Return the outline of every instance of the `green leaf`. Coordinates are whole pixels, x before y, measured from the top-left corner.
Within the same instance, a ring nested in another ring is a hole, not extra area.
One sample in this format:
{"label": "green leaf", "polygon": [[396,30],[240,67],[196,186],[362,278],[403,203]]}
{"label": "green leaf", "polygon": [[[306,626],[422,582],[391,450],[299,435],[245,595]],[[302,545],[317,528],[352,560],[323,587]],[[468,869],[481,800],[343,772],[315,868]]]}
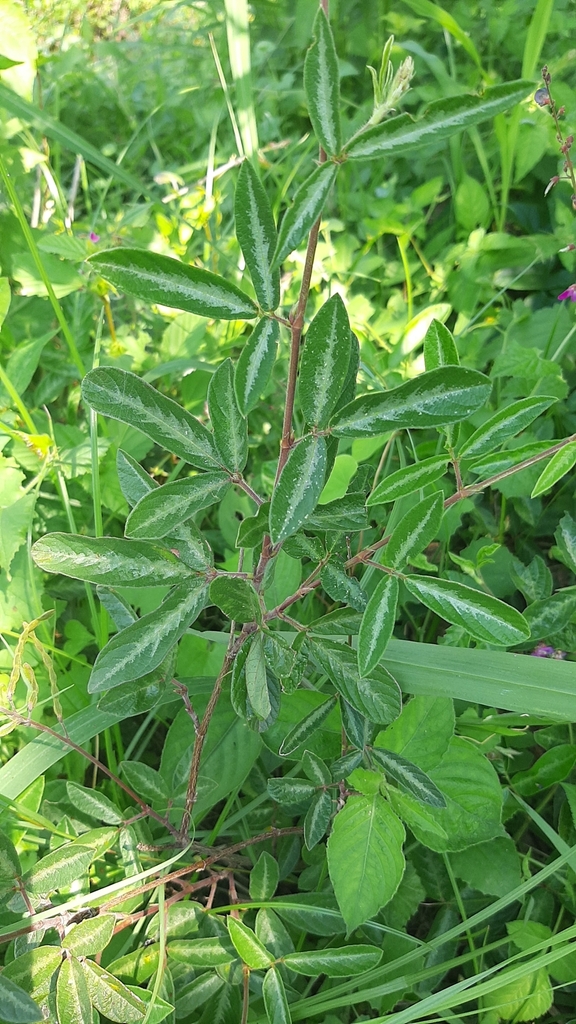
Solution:
{"label": "green leaf", "polygon": [[510,575],[515,584],[529,603],[533,602],[541,598],[548,598],[552,595],[553,583],[553,577],[542,557],[536,555],[527,566],[513,556]]}
{"label": "green leaf", "polygon": [[256,901],[266,901],[272,898],[276,890],[279,879],[279,869],[277,860],[269,853],[265,850],[260,856],[250,873],[249,888],[250,898]]}
{"label": "green leaf", "polygon": [[267,720],[271,712],[271,707],[264,653],[262,632],[258,632],[252,641],[246,658],[245,667],[246,686],[248,698],[256,716],[263,721]]}
{"label": "green leaf", "polygon": [[446,752],[454,732],[455,723],[453,701],[445,697],[419,695],[404,704],[400,716],[376,737],[375,745],[397,753],[408,759],[426,772],[438,765]]}
{"label": "green leaf", "polygon": [[446,806],[446,801],[442,793],[428,775],[410,761],[393,752],[374,747],[371,752],[375,761],[382,767],[387,774],[397,782],[400,787],[424,804],[437,808]]}
{"label": "green leaf", "polygon": [[125,525],[125,532],[128,537],[134,539],[160,539],[171,533],[183,522],[190,518],[197,512],[214,504],[222,499],[231,485],[230,477],[227,473],[216,471],[200,474],[165,484],[143,496],[130,512]]}
{"label": "green leaf", "polygon": [[85,376],[82,383],[82,393],[84,401],[97,412],[125,423],[143,432],[155,442],[186,462],[201,469],[213,469],[219,466],[220,460],[214,445],[212,434],[192,415],[171,399],[164,396],[156,389],[134,374],[116,367],[102,366],[94,369]]}
{"label": "green leaf", "polygon": [[[566,512],[560,521],[554,535],[558,546],[559,551],[567,567],[576,573],[576,523],[570,514]],[[548,593],[542,596],[549,596]],[[532,596],[535,598],[536,594]]]}
{"label": "green leaf", "polygon": [[316,977],[323,974],[329,977],[348,977],[361,974],[378,966],[382,956],[382,951],[376,947],[367,945],[351,945],[340,948],[334,948],[291,953],[281,959],[291,970],[308,977]]}
{"label": "green leaf", "polygon": [[0,1002],[3,1020],[7,1022],[12,1021],[17,1024],[45,1019],[43,1015],[39,1014],[36,1005],[34,1008],[35,1016],[32,1016],[32,1007],[29,1007],[29,1016],[9,1016],[8,1008],[14,995],[20,996],[21,990],[47,1011],[49,996],[53,990],[54,976],[62,962],[62,949],[54,946],[39,946],[19,956],[5,965],[0,976]]}
{"label": "green leaf", "polygon": [[245,467],[248,455],[248,436],[246,420],[238,408],[234,386],[234,374],[232,361],[226,358],[213,374],[208,389],[208,405],[210,418],[214,433],[214,442],[224,466],[232,472],[241,472]]}
{"label": "green leaf", "polygon": [[191,519],[190,520],[181,524],[164,539],[164,544],[183,562],[192,569],[201,572],[205,572],[213,567],[213,555],[211,549],[200,530]]}
{"label": "green leaf", "polygon": [[523,615],[530,629],[530,642],[548,638],[568,624],[576,610],[576,586],[564,588],[551,596],[533,602],[524,610]]}
{"label": "green leaf", "polygon": [[454,17],[438,4],[428,0],[404,0],[413,11],[420,16],[429,18],[437,22],[442,28],[456,39],[476,63],[480,71],[482,71],[481,59],[468,33],[463,30]]}
{"label": "green leaf", "polygon": [[236,951],[230,942],[220,936],[215,938],[181,939],[167,943],[167,956],[177,962],[196,968],[209,968],[231,963],[236,957]]}
{"label": "green leaf", "polygon": [[114,914],[104,913],[94,918],[79,922],[70,929],[62,941],[62,946],[76,956],[95,956],[101,953],[107,947],[113,936],[116,919]]}
{"label": "green leaf", "polygon": [[294,944],[290,935],[276,912],[269,908],[259,908],[256,917],[255,932],[262,943],[277,957],[294,951]]}
{"label": "green leaf", "polygon": [[557,401],[557,397],[537,396],[520,400],[501,409],[473,433],[461,446],[458,453],[458,458],[475,459],[494,450],[506,440],[523,430],[544,411]]}
{"label": "green leaf", "polygon": [[523,796],[533,796],[565,780],[572,770],[576,761],[576,746],[569,744],[560,744],[544,752],[529,769],[515,773],[512,778],[512,785],[514,790]]}
{"label": "green leaf", "polygon": [[36,502],[36,494],[25,494],[9,505],[0,509],[0,565],[10,579],[9,569],[13,558],[16,552],[24,542],[28,532],[31,528]]}
{"label": "green leaf", "polygon": [[429,371],[389,391],[373,393],[357,398],[335,414],[332,421],[332,431],[335,436],[367,437],[377,435],[391,429],[410,429],[444,425],[465,419],[484,405],[491,391],[491,384],[487,377],[477,371],[459,367],[447,366]]}
{"label": "green leaf", "polygon": [[567,444],[561,449],[555,453],[539,477],[529,497],[534,498],[550,489],[571,470],[576,463],[576,440]]}
{"label": "green leaf", "polygon": [[365,130],[344,149],[350,159],[379,159],[385,154],[400,152],[404,155],[431,142],[438,142],[466,128],[491,118],[525,99],[534,87],[531,81],[518,80],[489,88],[481,95],[467,94],[442,98],[430,104],[421,117],[415,120],[409,114],[402,114]]}
{"label": "green leaf", "polygon": [[410,575],[405,578],[404,582],[410,593],[446,621],[462,627],[474,637],[488,643],[500,646],[512,646],[529,638],[530,630],[526,621],[517,610],[497,599],[482,592],[453,581]]}
{"label": "green leaf", "polygon": [[41,1010],[25,991],[7,977],[4,972],[0,976],[0,1003],[2,1019],[5,1024],[30,1024],[44,1019]]}
{"label": "green leaf", "polygon": [[277,353],[280,332],[278,322],[270,319],[261,319],[256,325],[247,341],[237,362],[234,379],[234,385],[237,403],[241,413],[245,416],[257,405],[270,377]]}
{"label": "green leaf", "polygon": [[46,855],[27,873],[25,881],[26,888],[32,892],[47,895],[62,888],[66,888],[83,876],[94,858],[94,851],[90,848],[72,843],[67,844]]}
{"label": "green leaf", "polygon": [[358,638],[358,664],[360,673],[363,677],[369,675],[373,668],[378,665],[392,635],[395,621],[398,596],[398,580],[392,576],[384,575],[378,583],[369,600],[365,611],[363,615]]}
{"label": "green leaf", "polygon": [[258,509],[256,515],[244,518],[239,526],[236,541],[236,547],[253,548],[261,544],[264,536],[268,531],[269,523],[270,502],[264,502]]}
{"label": "green leaf", "polygon": [[67,795],[73,806],[82,813],[105,823],[117,825],[123,821],[120,811],[110,799],[97,790],[84,787],[75,782],[69,781],[66,785]]}
{"label": "green leaf", "polygon": [[307,423],[323,429],[327,425],[341,393],[347,374],[350,361],[350,327],[347,312],[340,295],[336,293],[320,308],[307,331],[301,359],[298,386],[298,395],[301,408]]}
{"label": "green leaf", "polygon": [[342,498],[334,500],[323,505],[318,505],[313,513],[306,522],[306,527],[315,530],[336,530],[348,532],[356,532],[368,527],[368,519],[365,506],[365,498],[363,492],[351,492]]}
{"label": "green leaf", "polygon": [[254,932],[240,921],[228,916],[227,923],[230,937],[239,956],[250,968],[255,970],[268,968],[273,964],[274,958],[266,948],[258,939]]}
{"label": "green leaf", "polygon": [[276,228],[269,200],[257,174],[248,158],[243,162],[239,174],[235,194],[235,220],[236,234],[252,279],[257,297],[262,309],[271,311],[276,309],[280,300],[279,272],[271,267],[277,240]]}
{"label": "green leaf", "polygon": [[353,576],[349,576],[345,571],[342,562],[341,567],[333,560],[325,565],[321,571],[320,576],[323,590],[335,601],[339,601],[349,605],[358,611],[363,611],[367,602],[366,594],[358,581]]}
{"label": "green leaf", "polygon": [[331,795],[328,790],[322,790],[315,795],[306,814],[304,821],[304,837],[306,848],[312,850],[323,837],[328,827],[333,811],[333,803]]}
{"label": "green leaf", "polygon": [[459,359],[457,349],[452,334],[441,321],[433,318],[424,338],[424,355],[425,369],[429,371],[441,366],[452,365],[459,365]]}
{"label": "green leaf", "polygon": [[32,556],[37,565],[46,572],[61,573],[73,578],[110,586],[149,587],[171,585],[192,578],[191,570],[166,549],[158,545],[144,541],[134,541],[117,538],[94,538],[66,534],[53,533],[39,539],[32,548]]}
{"label": "green leaf", "polygon": [[206,317],[229,320],[250,319],[257,315],[257,308],[250,298],[235,285],[212,273],[164,255],[142,249],[118,248],[97,253],[87,260],[93,269],[116,288],[147,302],[175,308]]}
{"label": "green leaf", "polygon": [[280,756],[287,756],[293,753],[311,736],[317,731],[333,709],[337,702],[337,697],[331,697],[315,708],[290,731],[285,737],[280,746],[279,751]]}
{"label": "green leaf", "polygon": [[434,482],[444,475],[449,460],[447,456],[434,456],[403,468],[394,472],[381,481],[367,499],[366,503],[368,507],[394,501],[398,498],[408,495]]}
{"label": "green leaf", "polygon": [[387,794],[388,799],[393,810],[409,827],[413,831],[420,829],[421,833],[429,833],[438,837],[443,841],[447,839],[447,834],[445,830],[437,821],[435,808],[434,810],[408,793],[399,789],[389,788]]}
{"label": "green leaf", "polygon": [[258,596],[252,584],[248,580],[221,575],[212,581],[210,588],[210,601],[221,609],[227,617],[234,621],[242,623],[261,620],[262,612]]}
{"label": "green leaf", "polygon": [[360,677],[358,672],[357,655],[347,645],[324,640],[309,641],[310,654],[332,681],[334,685],[342,695],[361,715],[378,724],[386,724],[394,720],[401,711],[400,688],[384,667],[378,666],[366,677]]}
{"label": "green leaf", "polygon": [[78,960],[72,957],[64,960],[59,971],[56,988],[56,1004],[59,1024],[92,1024],[92,1006],[84,972]]}
{"label": "green leaf", "polygon": [[452,854],[449,860],[456,876],[478,891],[486,894],[502,897],[522,883],[521,860],[513,841],[506,835],[477,845],[461,852]]}
{"label": "green leaf", "polygon": [[405,563],[410,561],[411,556],[419,554],[436,537],[443,518],[443,492],[438,492],[425,498],[410,509],[403,517],[400,523],[396,526],[384,551],[382,560],[384,564],[396,569],[401,568]]}
{"label": "green leaf", "polygon": [[300,243],[308,234],[321,213],[337,175],[338,166],[331,162],[326,162],[315,169],[298,190],[295,195],[293,205],[286,211],[280,227],[278,241],[273,265],[278,266]]}
{"label": "green leaf", "polygon": [[159,484],[144,470],[136,460],[122,449],[118,449],[116,461],[119,484],[126,501],[132,508],[146,494],[157,488]]}
{"label": "green leaf", "polygon": [[371,798],[362,796],[349,798],[344,807],[335,817],[332,831],[327,844],[329,873],[340,909],[349,933],[375,915],[394,895],[404,872],[405,862],[402,850],[405,834],[402,823],[382,797],[377,794]]}
{"label": "green leaf", "polygon": [[97,1011],[110,1020],[119,1024],[136,1024],[142,1020],[146,1011],[146,1004],[120,981],[93,961],[86,958],[82,963],[92,1004]]}
{"label": "green leaf", "polygon": [[12,841],[4,832],[0,831],[0,890],[12,889],[16,879],[22,876],[22,871],[18,854]]}
{"label": "green leaf", "polygon": [[499,976],[503,984],[482,996],[483,1007],[489,1020],[493,1013],[499,1018],[512,1022],[533,1021],[547,1013],[552,1005],[554,996],[548,972],[544,967],[507,982],[506,977],[515,967],[502,969]]}
{"label": "green leaf", "polygon": [[327,154],[335,156],[339,154],[342,146],[340,116],[339,63],[329,22],[324,10],[320,7],[314,25],[315,41],[307,52],[304,67],[304,87],[309,116],[316,136],[320,144]]}
{"label": "green leaf", "polygon": [[120,762],[119,767],[126,781],[131,788],[149,803],[155,803],[164,806],[168,803],[170,796],[168,787],[159,772],[143,762],[127,760]]}
{"label": "green leaf", "polygon": [[88,687],[90,693],[107,690],[127,681],[138,679],[150,672],[162,662],[170,650],[194,621],[206,603],[207,587],[205,580],[197,579],[173,589],[159,607],[119,633],[100,651],[94,664]]}
{"label": "green leaf", "polygon": [[313,513],[323,488],[326,469],[326,443],[324,437],[307,435],[291,450],[272,495],[270,510],[270,535],[273,544],[278,544],[298,530]]}
{"label": "green leaf", "polygon": [[265,1009],[269,1024],[291,1024],[291,1018],[283,981],[279,972],[273,966],[267,972],[264,978],[262,989],[262,993]]}

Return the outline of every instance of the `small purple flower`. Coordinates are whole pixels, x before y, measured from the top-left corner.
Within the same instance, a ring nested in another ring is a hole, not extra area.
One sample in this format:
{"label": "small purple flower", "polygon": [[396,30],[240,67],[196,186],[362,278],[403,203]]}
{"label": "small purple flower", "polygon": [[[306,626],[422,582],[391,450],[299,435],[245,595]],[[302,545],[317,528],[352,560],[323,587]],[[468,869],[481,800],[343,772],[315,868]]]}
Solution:
{"label": "small purple flower", "polygon": [[550,658],[554,653],[554,647],[541,642],[536,647],[532,653],[531,651],[532,656],[544,658]]}
{"label": "small purple flower", "polygon": [[550,105],[550,95],[547,87],[542,87],[538,89],[534,95],[534,100],[536,104],[542,107],[545,106]]}
{"label": "small purple flower", "polygon": [[89,237],[89,238],[92,243],[96,243],[100,241],[100,236],[94,232],[90,232]]}
{"label": "small purple flower", "polygon": [[573,283],[564,291],[559,295],[558,294],[558,299],[561,300],[568,299],[573,302],[576,302],[576,283]]}

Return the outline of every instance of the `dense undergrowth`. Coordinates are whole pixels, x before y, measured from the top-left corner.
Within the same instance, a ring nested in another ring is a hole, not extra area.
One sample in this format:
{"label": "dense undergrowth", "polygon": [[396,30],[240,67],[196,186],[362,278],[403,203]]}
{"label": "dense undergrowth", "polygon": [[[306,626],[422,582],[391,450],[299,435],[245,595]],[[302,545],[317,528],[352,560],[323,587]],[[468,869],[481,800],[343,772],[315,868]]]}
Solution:
{"label": "dense undergrowth", "polygon": [[575,187],[569,147],[576,116],[573,37],[576,15],[568,0],[456,2],[339,0],[326,17],[311,0],[285,2],[45,4],[0,0],[0,626],[0,1022],[104,1022],[391,1021],[571,1021],[576,990],[576,737],[576,614]]}

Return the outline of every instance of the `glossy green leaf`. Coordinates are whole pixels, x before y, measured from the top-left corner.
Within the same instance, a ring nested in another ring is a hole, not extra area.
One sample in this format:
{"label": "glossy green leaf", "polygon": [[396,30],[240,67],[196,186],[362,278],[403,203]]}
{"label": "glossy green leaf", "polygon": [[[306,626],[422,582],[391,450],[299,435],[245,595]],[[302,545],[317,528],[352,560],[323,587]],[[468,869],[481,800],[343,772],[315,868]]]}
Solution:
{"label": "glossy green leaf", "polygon": [[2,973],[0,977],[0,1010],[4,1024],[31,1024],[44,1019],[41,1010],[25,991]]}
{"label": "glossy green leaf", "polygon": [[443,516],[443,492],[438,492],[425,498],[410,509],[393,531],[383,553],[382,562],[393,568],[398,569],[410,562],[410,558],[424,550],[437,535],[440,528]]}
{"label": "glossy green leaf", "polygon": [[280,226],[278,241],[274,261],[275,266],[281,264],[288,255],[299,246],[321,214],[336,177],[338,166],[330,161],[317,167],[296,192],[292,206],[287,210]]}
{"label": "glossy green leaf", "polygon": [[276,229],[270,203],[258,176],[249,159],[243,162],[239,174],[235,194],[235,217],[236,235],[244,256],[260,306],[265,310],[274,311],[279,304],[280,298],[279,271],[271,268],[277,240]]}
{"label": "glossy green leaf", "polygon": [[262,943],[277,957],[294,951],[294,943],[289,933],[277,913],[269,908],[261,907],[256,914],[255,932]]}
{"label": "glossy green leaf", "polygon": [[325,761],[312,751],[307,749],[302,758],[302,767],[306,776],[318,786],[324,786],[329,785],[332,781],[331,773]]}
{"label": "glossy green leaf", "polygon": [[262,633],[258,632],[252,641],[246,658],[245,667],[246,688],[249,701],[257,717],[264,721],[269,717],[271,710],[271,706],[265,660]]}
{"label": "glossy green leaf", "polygon": [[457,582],[441,579],[436,580],[421,576],[410,575],[405,578],[405,584],[410,593],[442,618],[454,624],[461,626],[474,637],[485,642],[500,646],[512,646],[529,638],[530,630],[526,621],[516,609],[491,596]]}
{"label": "glossy green leaf", "polygon": [[265,318],[259,320],[245,344],[237,363],[234,378],[234,387],[239,410],[245,416],[257,405],[270,377],[277,353],[280,333],[278,321]]}
{"label": "glossy green leaf", "polygon": [[315,784],[308,780],[288,778],[272,778],[268,779],[267,786],[268,792],[272,799],[279,803],[287,805],[297,804],[309,801],[316,794],[317,788]]}
{"label": "glossy green leaf", "polygon": [[119,718],[125,718],[147,712],[168,698],[167,689],[167,684],[173,679],[176,665],[176,649],[172,648],[157,668],[136,680],[132,680],[119,685],[112,690],[106,690],[98,701],[98,707],[103,713]]}
{"label": "glossy green leaf", "polygon": [[232,361],[226,358],[212,375],[208,390],[208,408],[214,434],[214,442],[224,466],[233,473],[240,472],[244,469],[248,455],[248,436],[246,420],[238,408],[234,386],[234,373]]}
{"label": "glossy green leaf", "polygon": [[419,829],[426,833],[430,833],[443,841],[447,839],[447,834],[445,830],[438,822],[436,816],[436,810],[425,804],[408,793],[399,789],[389,788],[387,794],[388,799],[393,810],[412,831]]}
{"label": "glossy green leaf", "polygon": [[187,521],[179,525],[164,538],[163,542],[172,553],[189,567],[200,572],[205,572],[213,566],[213,554],[203,534],[191,519]]}
{"label": "glossy green leaf", "polygon": [[144,495],[130,513],[126,521],[125,528],[126,536],[132,539],[160,539],[173,532],[177,527],[202,509],[209,507],[222,499],[231,485],[230,477],[227,473],[215,471],[200,474],[168,483]]}
{"label": "glossy green leaf", "polygon": [[306,527],[315,530],[336,530],[348,532],[357,532],[368,527],[368,519],[366,511],[364,494],[360,492],[350,492],[340,499],[336,499],[323,505],[318,505],[313,513],[306,522]]}
{"label": "glossy green leaf", "polygon": [[536,555],[527,566],[513,556],[511,567],[511,578],[526,599],[529,604],[541,598],[550,598],[553,588],[553,577],[543,558]]}
{"label": "glossy green leaf", "polygon": [[401,705],[399,688],[392,676],[381,665],[374,668],[368,677],[359,676],[356,653],[345,644],[335,643],[325,639],[309,642],[309,651],[314,660],[329,677],[339,692],[361,715],[378,724],[386,724],[394,720],[400,712]]}
{"label": "glossy green leaf", "polygon": [[93,849],[72,843],[68,843],[41,858],[27,874],[25,880],[26,888],[32,892],[47,895],[61,888],[66,888],[85,874],[94,857]]}
{"label": "glossy green leaf", "polygon": [[309,115],[317,140],[328,155],[338,155],[342,145],[340,118],[339,63],[329,22],[324,10],[320,7],[314,25],[315,41],[307,52],[304,68],[304,87]]}
{"label": "glossy green leaf", "polygon": [[146,472],[134,458],[120,448],[117,453],[116,462],[119,482],[123,495],[131,508],[145,495],[160,485]]}
{"label": "glossy green leaf", "polygon": [[89,816],[105,823],[117,825],[123,821],[122,815],[119,810],[107,796],[96,789],[90,789],[72,781],[66,781],[66,787],[67,795],[74,808]]}
{"label": "glossy green leaf", "polygon": [[71,957],[64,960],[58,974],[56,989],[56,1004],[59,1024],[92,1024],[92,1006],[84,972],[77,959]]}
{"label": "glossy green leaf", "polygon": [[219,607],[227,617],[234,621],[243,623],[261,619],[262,612],[258,596],[251,582],[245,579],[221,575],[212,581],[210,588],[210,601]]}
{"label": "glossy green leaf", "polygon": [[402,114],[363,131],[345,150],[351,159],[380,159],[383,155],[400,152],[404,155],[431,142],[438,142],[466,128],[491,118],[525,99],[534,87],[531,81],[518,80],[486,89],[482,95],[467,94],[442,98],[430,104],[421,117],[415,120],[409,114]]}
{"label": "glossy green leaf", "polygon": [[10,838],[4,832],[0,831],[0,890],[12,889],[14,885],[15,880],[22,875],[22,871],[18,854]]}
{"label": "glossy green leaf", "polygon": [[278,861],[268,852],[264,851],[259,857],[255,865],[250,872],[249,891],[251,899],[258,901],[266,901],[272,898],[276,890],[279,879],[279,872]]}
{"label": "glossy green leaf", "polygon": [[252,969],[264,969],[270,967],[275,959],[258,939],[254,932],[239,920],[228,916],[227,922],[230,938],[239,956]]}
{"label": "glossy green leaf", "polygon": [[96,1010],[111,1021],[121,1024],[136,1024],[144,1017],[146,1010],[146,1004],[120,981],[93,961],[86,958],[82,963],[91,1001]]}
{"label": "glossy green leaf", "polygon": [[530,642],[546,639],[566,626],[576,611],[576,586],[561,589],[551,596],[533,602],[524,610],[523,615],[530,629]]}
{"label": "glossy green leaf", "polygon": [[366,503],[368,507],[394,501],[398,498],[408,495],[434,482],[444,475],[449,460],[447,456],[440,455],[431,457],[422,461],[402,468],[394,472],[381,481],[367,499]]}
{"label": "glossy green leaf", "polygon": [[175,402],[164,395],[134,374],[116,367],[102,366],[94,369],[85,376],[82,383],[82,394],[85,402],[98,413],[123,422],[141,431],[158,444],[188,463],[202,469],[216,469],[221,463],[215,447],[212,435],[197,419]]}
{"label": "glossy green leaf", "polygon": [[329,977],[348,977],[361,974],[376,967],[382,958],[382,951],[375,946],[367,945],[351,945],[343,947],[292,953],[283,958],[283,962],[298,974],[313,977],[323,974]]}
{"label": "glossy green leaf", "polygon": [[134,541],[117,538],[92,538],[84,536],[54,533],[40,538],[33,547],[32,555],[37,565],[46,572],[60,573],[73,578],[108,586],[152,587],[170,585],[183,582],[193,576],[189,567],[180,562],[170,551],[158,545],[144,541]]}
{"label": "glossy green leaf", "polygon": [[346,377],[350,361],[350,327],[347,312],[340,295],[336,293],[322,306],[314,318],[306,334],[300,365],[298,385],[298,395],[301,408],[307,423],[322,428],[326,426],[340,396]]}
{"label": "glossy green leaf", "polygon": [[402,849],[405,836],[404,828],[400,820],[381,796],[377,794],[371,798],[363,796],[349,797],[344,807],[335,817],[332,831],[327,844],[329,872],[339,907],[349,932],[373,917],[393,896],[400,883],[406,865]]}
{"label": "glossy green leaf", "polygon": [[[560,556],[564,562],[572,571],[576,573],[576,523],[570,514],[566,512],[560,521],[554,535]],[[549,596],[548,594],[534,594],[532,600],[539,596]]]}
{"label": "glossy green leaf", "polygon": [[440,320],[433,319],[425,335],[423,348],[424,354],[425,369],[429,371],[441,366],[452,365],[459,365],[460,361],[454,339],[451,333]]}
{"label": "glossy green leaf", "polygon": [[387,392],[376,392],[357,398],[335,414],[332,421],[333,435],[359,437],[376,436],[390,429],[419,428],[444,425],[465,419],[484,405],[491,391],[491,384],[486,376],[476,371],[458,367],[446,366],[425,373]]}
{"label": "glossy green leaf", "polygon": [[329,790],[320,790],[314,797],[306,814],[304,821],[304,839],[307,850],[313,849],[324,836],[328,828],[333,811],[333,804],[332,797]]}
{"label": "glossy green leaf", "polygon": [[97,253],[87,260],[93,269],[116,288],[147,302],[175,308],[206,317],[229,320],[250,319],[257,315],[257,308],[250,298],[235,285],[210,272],[161,254],[142,249],[118,248]]}
{"label": "glossy green leaf", "polygon": [[519,400],[501,409],[473,433],[461,446],[458,453],[459,458],[475,459],[494,450],[506,440],[523,430],[544,411],[557,401],[557,398],[545,396],[537,396]]}
{"label": "glossy green leaf", "polygon": [[279,972],[273,966],[267,972],[264,978],[262,989],[262,993],[266,1014],[269,1024],[291,1024],[291,1018],[283,981]]}
{"label": "glossy green leaf", "polygon": [[311,736],[318,730],[335,706],[337,701],[337,697],[331,697],[315,708],[291,730],[285,737],[280,746],[279,751],[280,756],[287,756],[293,753]]}
{"label": "glossy green leaf", "polygon": [[161,663],[186,630],[194,621],[206,603],[207,595],[207,585],[203,579],[195,579],[184,585],[174,588],[159,607],[119,633],[100,651],[94,665],[88,686],[89,693],[100,692],[141,677],[149,673]]}
{"label": "glossy green leaf", "polygon": [[373,668],[378,665],[392,635],[395,622],[398,597],[398,580],[394,576],[383,575],[372,594],[363,615],[358,638],[358,663],[360,674],[364,676],[369,675]]}
{"label": "glossy green leaf", "polygon": [[230,963],[236,958],[236,951],[230,942],[220,937],[213,938],[179,939],[167,943],[167,953],[169,958],[195,968],[205,968],[214,967]]}
{"label": "glossy green leaf", "polygon": [[270,510],[270,536],[274,544],[280,543],[300,528],[313,513],[323,488],[326,469],[326,443],[324,437],[308,435],[291,450],[272,495]]}
{"label": "glossy green leaf", "polygon": [[515,773],[512,778],[512,786],[514,791],[525,797],[534,796],[567,779],[576,762],[576,746],[569,744],[560,744],[544,752],[529,769]]}
{"label": "glossy green leaf", "polygon": [[70,951],[75,956],[95,956],[102,953],[113,937],[116,919],[114,914],[103,913],[93,918],[81,921],[71,927],[62,941],[62,946]]}
{"label": "glossy green leaf", "polygon": [[236,541],[236,547],[253,548],[261,544],[264,536],[268,532],[269,524],[269,520],[270,502],[265,502],[258,509],[256,515],[244,518],[239,526]]}
{"label": "glossy green leaf", "polygon": [[333,600],[342,602],[359,611],[363,611],[367,603],[367,597],[358,580],[346,573],[341,562],[340,567],[334,560],[324,566],[320,574],[321,583],[324,590]]}
{"label": "glossy green leaf", "polygon": [[561,449],[553,455],[549,462],[539,477],[529,497],[534,498],[544,493],[550,489],[571,470],[576,463],[576,440],[567,444]]}
{"label": "glossy green leaf", "polygon": [[371,752],[374,759],[399,786],[424,804],[434,807],[446,807],[446,802],[444,796],[429,776],[413,763],[394,752],[374,747]]}

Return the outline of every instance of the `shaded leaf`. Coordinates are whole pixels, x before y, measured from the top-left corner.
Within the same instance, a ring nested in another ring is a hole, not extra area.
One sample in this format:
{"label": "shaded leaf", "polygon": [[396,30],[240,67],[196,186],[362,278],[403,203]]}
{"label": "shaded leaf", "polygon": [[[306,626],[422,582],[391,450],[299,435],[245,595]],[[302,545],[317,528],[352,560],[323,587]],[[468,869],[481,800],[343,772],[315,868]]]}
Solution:
{"label": "shaded leaf", "polygon": [[116,459],[118,478],[122,492],[128,504],[132,507],[146,494],[160,486],[133,457],[119,448]]}
{"label": "shaded leaf", "polygon": [[108,824],[120,824],[123,819],[119,810],[110,799],[96,789],[92,789],[82,786],[75,782],[67,781],[66,788],[68,797],[73,806],[82,813]]}
{"label": "shaded leaf", "polygon": [[282,756],[287,756],[291,754],[296,750],[311,736],[312,736],[325,720],[338,702],[336,697],[331,697],[315,708],[303,719],[286,735],[279,748],[279,754]]}
{"label": "shaded leaf", "polygon": [[234,621],[242,623],[261,620],[262,612],[258,596],[253,586],[248,580],[221,575],[212,581],[210,588],[210,601],[221,609],[227,617]]}
{"label": "shaded leaf", "polygon": [[273,967],[266,972],[262,988],[262,995],[264,1000],[264,1004],[269,1024],[291,1024],[291,1018],[283,982],[280,973]]}
{"label": "shaded leaf", "polygon": [[350,945],[337,949],[314,950],[303,952],[297,952],[289,954],[282,959],[284,963],[297,973],[310,977],[316,977],[323,974],[329,977],[347,977],[360,974],[377,966],[382,958],[382,951],[375,946],[367,945]]}
{"label": "shaded leaf", "polygon": [[43,1014],[37,1005],[25,991],[6,976],[4,972],[0,976],[0,1003],[2,1018],[5,1024],[31,1024],[43,1020]]}
{"label": "shaded leaf", "polygon": [[382,562],[396,569],[400,568],[414,556],[420,553],[436,537],[441,525],[443,514],[443,492],[438,492],[425,498],[410,509],[402,518],[401,522],[394,528],[383,554]]}
{"label": "shaded leaf", "polygon": [[304,821],[304,838],[306,847],[309,851],[322,839],[329,825],[333,809],[333,803],[331,795],[328,790],[322,790],[315,795],[306,814]]}
{"label": "shaded leaf", "polygon": [[278,884],[279,878],[279,870],[277,860],[265,850],[259,857],[255,865],[250,872],[249,891],[251,899],[258,901],[267,901],[273,896]]}
{"label": "shaded leaf", "polygon": [[320,576],[323,589],[332,599],[349,605],[357,611],[363,611],[367,603],[367,597],[359,582],[353,576],[349,576],[344,569],[332,560],[325,565],[321,571]]}
{"label": "shaded leaf", "polygon": [[208,968],[231,963],[236,957],[236,951],[227,938],[217,937],[212,938],[182,939],[168,942],[167,951],[168,957],[178,962],[197,968]]}

